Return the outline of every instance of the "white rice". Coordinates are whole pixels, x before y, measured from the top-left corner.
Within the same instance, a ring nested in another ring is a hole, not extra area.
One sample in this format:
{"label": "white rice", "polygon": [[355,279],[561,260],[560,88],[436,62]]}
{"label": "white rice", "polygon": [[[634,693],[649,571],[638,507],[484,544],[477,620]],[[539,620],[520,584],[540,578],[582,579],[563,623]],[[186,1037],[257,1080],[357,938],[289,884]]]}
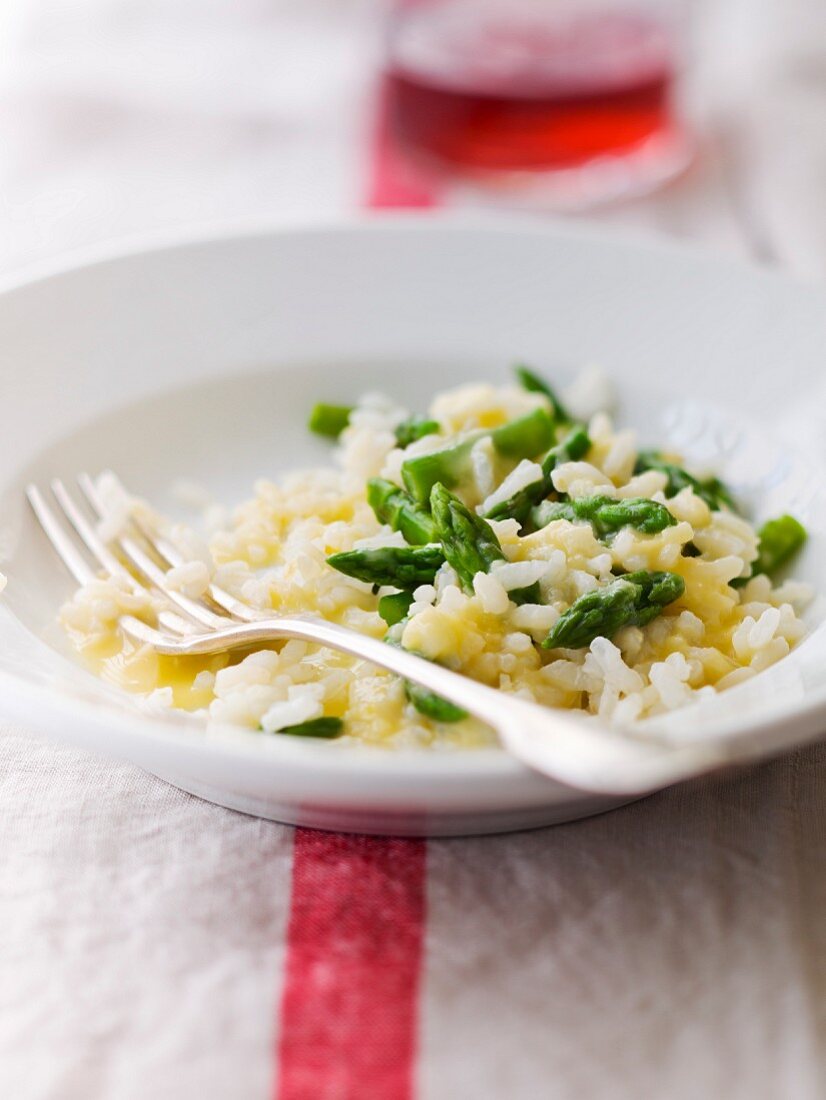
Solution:
{"label": "white rice", "polygon": [[193,560],[171,568],[167,571],[166,582],[171,589],[189,597],[195,599],[204,595],[210,585],[210,571],[204,562],[197,560]]}
{"label": "white rice", "polygon": [[482,437],[472,448],[470,456],[473,475],[478,493],[484,495],[491,493],[495,484],[494,452],[490,436]]}
{"label": "white rice", "polygon": [[490,575],[498,581],[507,592],[528,587],[542,580],[551,570],[550,562],[540,560],[536,561],[508,562],[497,562],[492,566]]}
{"label": "white rice", "polygon": [[[656,470],[633,474],[637,453],[633,432],[616,432],[604,410],[608,398],[603,376],[593,371],[563,396],[575,414],[589,418],[592,447],[584,459],[560,464],[552,474],[555,489],[575,500],[596,494],[623,499],[643,497],[664,503],[676,522],[651,536],[628,526],[602,541],[587,522],[555,520],[539,531],[525,532],[514,518],[490,523],[505,556],[464,591],[455,570],[445,562],[431,582],[416,586],[407,618],[389,633],[393,640],[482,682],[548,706],[580,708],[623,725],[682,706],[743,681],[785,656],[805,633],[799,612],[810,595],[808,587],[790,579],[776,588],[762,575],[735,589],[729,582],[750,575],[758,539],[750,522],[727,511],[713,511],[690,487],[666,500],[666,476]],[[377,610],[380,592],[329,567],[328,556],[354,548],[404,547],[404,537],[379,523],[365,499],[365,479],[381,475],[399,483],[404,460],[442,447],[455,434],[483,431],[543,406],[543,396],[481,384],[438,394],[429,411],[441,430],[402,450],[396,446],[394,427],[410,413],[385,397],[370,394],[354,411],[331,466],[256,484],[255,495],[206,539],[184,526],[160,523],[186,563],[170,571],[169,584],[194,599],[205,593],[211,581],[260,609],[289,612],[309,611],[380,639],[388,632]],[[474,720],[439,725],[416,711],[397,677],[328,649],[296,641],[256,652],[195,659],[172,666],[147,647],[133,647],[120,633],[117,620],[126,613],[152,620],[162,604],[118,579],[92,581],[63,609],[62,620],[75,645],[104,677],[140,693],[147,707],[183,706],[208,713],[210,720],[273,733],[323,715],[342,717],[350,737],[383,745],[474,745],[489,743],[490,731]],[[680,573],[686,592],[645,627],[630,625],[581,649],[549,650],[540,645],[576,598],[615,582],[617,571],[668,570]],[[485,512],[540,478],[542,469],[533,458],[504,464],[485,433],[472,448],[469,481],[456,489],[470,507]],[[102,529],[114,538],[133,514],[147,507],[124,494],[113,478],[102,477],[97,485],[110,513]],[[177,486],[190,508],[218,508],[195,485]],[[539,584],[539,602],[516,605],[512,593]]]}
{"label": "white rice", "polygon": [[608,475],[587,461],[573,461],[558,465],[551,476],[554,487],[559,493],[567,493],[573,500],[598,494],[600,495],[615,496],[615,488]]}
{"label": "white rice", "polygon": [[489,614],[496,615],[503,615],[508,609],[509,601],[508,594],[505,588],[495,575],[479,572],[474,576],[473,583],[474,591],[480,602],[482,609]]}
{"label": "white rice", "polygon": [[484,516],[496,506],[503,503],[529,485],[541,480],[543,476],[541,465],[523,458],[517,466],[485,500],[477,510]]}

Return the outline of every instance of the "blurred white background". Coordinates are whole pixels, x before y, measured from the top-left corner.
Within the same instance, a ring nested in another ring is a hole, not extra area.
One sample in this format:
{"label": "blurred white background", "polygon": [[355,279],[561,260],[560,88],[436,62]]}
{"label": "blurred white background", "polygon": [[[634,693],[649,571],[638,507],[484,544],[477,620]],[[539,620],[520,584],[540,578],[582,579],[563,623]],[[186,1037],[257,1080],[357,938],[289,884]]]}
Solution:
{"label": "blurred white background", "polygon": [[[7,0],[0,8],[0,270],[9,271],[81,246],[145,233],[261,218],[316,216],[352,209],[364,201],[384,5],[376,0],[44,0]],[[599,218],[645,232],[662,231],[699,240],[715,248],[773,259],[804,275],[821,273],[826,259],[826,8],[821,0],[696,0],[696,96],[702,127],[702,156],[684,179],[648,200],[596,213]]]}

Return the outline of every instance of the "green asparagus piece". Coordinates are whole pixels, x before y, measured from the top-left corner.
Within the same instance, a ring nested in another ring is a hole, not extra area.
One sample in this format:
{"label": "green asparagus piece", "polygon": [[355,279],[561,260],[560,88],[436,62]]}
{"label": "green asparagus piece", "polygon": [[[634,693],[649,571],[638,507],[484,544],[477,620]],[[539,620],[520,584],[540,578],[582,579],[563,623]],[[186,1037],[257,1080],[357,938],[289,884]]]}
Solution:
{"label": "green asparagus piece", "polygon": [[341,718],[333,717],[321,717],[283,728],[277,732],[283,734],[329,739],[337,737],[342,733],[344,724]]}
{"label": "green asparagus piece", "polygon": [[611,637],[620,628],[633,621],[641,589],[621,578],[603,588],[594,590],[583,595],[562,615],[542,644],[543,648],[574,648],[587,647],[596,636]]}
{"label": "green asparagus piece", "polygon": [[394,626],[405,619],[413,600],[413,594],[409,591],[401,591],[381,597],[378,602],[378,612],[388,627]]}
{"label": "green asparagus piece", "polygon": [[679,575],[667,572],[641,572],[627,573],[603,588],[599,588],[580,596],[561,617],[542,644],[544,648],[580,648],[588,646],[598,636],[610,638],[621,628],[628,625],[644,626],[660,614],[665,606],[681,596],[685,587],[683,579]]}
{"label": "green asparagus piece", "polygon": [[432,583],[438,570],[444,561],[444,556],[440,546],[418,546],[414,547],[385,547],[370,549],[354,550],[335,554],[327,558],[328,564],[342,573],[373,585],[412,589],[420,585]]}
{"label": "green asparagus piece", "polygon": [[557,446],[550,451],[543,461],[542,465],[545,476],[549,477],[555,467],[563,462],[578,461],[586,456],[591,446],[591,439],[583,426],[577,425],[571,431]]}
{"label": "green asparagus piece", "polygon": [[484,433],[474,433],[460,442],[451,444],[442,449],[408,459],[402,465],[402,478],[405,487],[415,501],[421,504],[426,504],[433,485],[439,482],[454,488],[467,478],[470,468],[470,451]]}
{"label": "green asparagus piece", "polygon": [[644,498],[630,498],[623,500],[615,500],[605,496],[595,496],[562,502],[544,502],[532,510],[531,517],[534,526],[539,529],[558,519],[590,521],[597,537],[603,538],[627,525],[647,534],[654,534],[669,526],[675,525],[676,521],[666,507],[654,501]]}
{"label": "green asparagus piece", "polygon": [[527,604],[542,604],[541,589],[538,581],[530,585],[517,589],[510,590],[508,594],[509,598],[513,603],[518,605]]}
{"label": "green asparagus piece", "polygon": [[502,456],[516,460],[533,457],[545,451],[554,442],[554,424],[544,409],[536,409],[529,413],[492,430],[490,434],[495,450]]}
{"label": "green asparagus piece", "polygon": [[410,681],[405,681],[405,693],[408,700],[421,714],[435,721],[449,723],[460,721],[468,716],[466,711],[438,695],[421,686]]}
{"label": "green asparagus piece", "polygon": [[710,507],[719,511],[723,505],[733,512],[738,512],[738,506],[731,492],[721,479],[715,476],[700,480],[701,493],[705,494],[705,498]]}
{"label": "green asparagus piece", "polygon": [[538,504],[553,491],[552,474],[555,468],[562,463],[570,461],[577,461],[584,457],[591,445],[590,438],[584,428],[576,426],[563,441],[549,451],[541,463],[542,477],[520,490],[507,500],[496,505],[488,511],[486,518],[500,520],[510,518],[517,519],[523,526],[528,518],[532,507]]}
{"label": "green asparagus piece", "polygon": [[319,403],[314,406],[309,417],[308,426],[310,430],[317,434],[336,439],[347,426],[354,407]]}
{"label": "green asparagus piece", "polygon": [[408,459],[402,466],[402,477],[405,487],[415,500],[421,503],[427,502],[434,485],[439,482],[449,488],[458,486],[470,473],[470,452],[479,439],[489,436],[497,452],[504,457],[518,461],[523,458],[532,458],[548,449],[553,442],[554,426],[552,419],[544,409],[537,409],[526,415],[490,431],[481,430],[470,434],[464,439],[433,452]]}
{"label": "green asparagus piece", "polygon": [[[448,559],[456,570],[465,588],[472,591],[473,578],[478,571],[487,572],[493,562],[506,558],[494,533],[484,519],[475,515],[440,484],[433,489],[434,527],[438,539],[442,540],[442,551],[435,547],[426,547],[432,564]],[[344,561],[346,568],[342,569],[340,559],[349,555],[335,555],[328,561],[342,571],[373,584],[396,583],[387,580],[389,572],[384,563],[377,567],[371,562],[366,569],[363,554],[376,554],[376,551],[352,551],[350,555],[361,554],[354,567],[351,561]],[[401,621],[406,615],[412,600],[412,594],[407,590],[380,598],[378,611],[389,627]],[[516,604],[541,602],[539,583],[509,592],[510,599]],[[418,583],[429,583],[424,579]]]}
{"label": "green asparagus piece", "polygon": [[416,416],[413,416],[397,425],[395,432],[397,445],[401,448],[405,448],[415,441],[428,435],[438,433],[440,425],[437,421]]}
{"label": "green asparagus piece", "polygon": [[[436,721],[447,722],[453,722],[461,720],[467,717],[467,712],[425,688],[405,679],[404,686],[406,698],[420,713]],[[402,648],[399,636],[395,637],[389,632],[385,639],[388,644]]]}
{"label": "green asparagus piece", "polygon": [[806,529],[793,517],[788,514],[765,522],[759,530],[758,557],[752,568],[752,575],[763,573],[771,576],[791,559],[801,548],[807,537]]}
{"label": "green asparagus piece", "polygon": [[413,500],[407,493],[391,482],[380,478],[372,478],[367,483],[367,499],[378,520],[401,532],[409,543],[416,545],[423,545],[437,541],[434,523],[427,511]]}
{"label": "green asparagus piece", "polygon": [[520,364],[513,368],[520,383],[526,391],[542,394],[547,398],[551,406],[554,418],[561,422],[571,422],[570,416],[554,390],[548,382],[525,366]]}
{"label": "green asparagus piece", "polygon": [[473,579],[477,572],[487,572],[494,562],[506,559],[497,538],[489,524],[481,517],[473,513],[441,484],[437,483],[433,488],[430,499],[432,513],[445,558],[457,573],[464,589],[468,591],[473,591]]}
{"label": "green asparagus piece", "polygon": [[732,511],[737,511],[737,506],[729,490],[719,478],[714,477],[698,479],[679,466],[667,461],[656,451],[648,451],[639,453],[635,467],[635,473],[640,473],[650,469],[657,470],[667,475],[666,497],[671,498],[686,487],[692,488],[695,494],[705,501],[712,510],[720,510],[724,507]]}
{"label": "green asparagus piece", "polygon": [[642,597],[638,606],[635,625],[643,626],[655,619],[667,605],[682,596],[685,590],[685,581],[679,574],[662,571],[637,571],[625,575],[623,580],[634,584],[642,589]]}

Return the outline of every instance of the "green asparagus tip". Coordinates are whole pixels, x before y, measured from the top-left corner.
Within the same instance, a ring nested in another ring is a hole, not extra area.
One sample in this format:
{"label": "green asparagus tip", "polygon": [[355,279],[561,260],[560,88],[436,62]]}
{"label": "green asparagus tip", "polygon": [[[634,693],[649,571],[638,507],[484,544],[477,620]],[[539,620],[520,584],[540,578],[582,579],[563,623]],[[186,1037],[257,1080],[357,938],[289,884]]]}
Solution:
{"label": "green asparagus tip", "polygon": [[367,483],[367,500],[379,521],[390,526],[395,531],[400,531],[408,543],[415,545],[424,545],[436,541],[435,526],[426,508],[419,504],[408,494],[390,481],[380,478],[372,478]]}
{"label": "green asparagus tip", "polygon": [[681,596],[685,589],[685,581],[677,573],[638,571],[626,574],[604,587],[595,589],[578,598],[561,617],[542,644],[546,649],[563,648],[574,649],[589,646],[594,639],[600,636],[610,638],[625,625],[645,626],[660,614],[667,605]]}
{"label": "green asparagus tip", "polygon": [[465,591],[471,592],[473,588],[473,579],[478,572],[488,572],[492,564],[505,558],[497,537],[487,521],[470,510],[441,483],[437,483],[431,491],[430,504],[437,535],[441,542],[445,558],[456,572]]}
{"label": "green asparagus tip", "polygon": [[348,551],[335,554],[327,558],[328,564],[341,573],[375,586],[387,586],[403,589],[414,589],[420,585],[432,583],[445,558],[440,546],[409,546],[405,547],[384,547]]}

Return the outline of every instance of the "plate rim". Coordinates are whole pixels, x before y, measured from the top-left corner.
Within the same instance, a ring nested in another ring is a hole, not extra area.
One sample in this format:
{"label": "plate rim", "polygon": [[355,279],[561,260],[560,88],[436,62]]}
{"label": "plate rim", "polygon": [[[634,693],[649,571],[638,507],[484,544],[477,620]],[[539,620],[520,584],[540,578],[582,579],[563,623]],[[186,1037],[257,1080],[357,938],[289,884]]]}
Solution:
{"label": "plate rim", "polygon": [[698,241],[644,233],[625,226],[603,223],[591,217],[578,220],[550,214],[540,219],[530,213],[447,210],[359,210],[310,216],[302,214],[267,217],[254,216],[125,234],[61,251],[54,256],[18,266],[0,274],[0,297],[82,270],[165,252],[172,252],[197,247],[244,242],[276,236],[308,236],[320,234],[379,231],[387,228],[418,233],[422,226],[434,226],[446,232],[504,234],[523,233],[585,241],[659,255],[737,273],[819,294],[826,304],[826,278],[811,277],[779,269],[762,257],[750,258],[713,250]]}
{"label": "plate rim", "polygon": [[[0,298],[26,291],[53,280],[72,277],[90,269],[165,253],[281,238],[393,230],[414,233],[433,228],[448,234],[527,235],[578,241],[661,257],[666,261],[685,263],[789,288],[817,297],[826,305],[826,282],[807,279],[730,255],[719,255],[698,243],[655,237],[638,237],[624,228],[555,217],[539,219],[531,215],[449,211],[341,212],[320,217],[250,218],[129,235],[62,252],[51,258],[0,275]],[[348,773],[399,780],[402,787],[423,779],[444,783],[446,788],[460,780],[497,780],[505,790],[532,780],[552,793],[555,781],[542,777],[498,748],[429,750],[349,744],[336,747],[294,739],[263,744],[258,733],[226,726],[196,740],[199,730],[187,731],[149,715],[106,707],[106,717],[119,732],[172,747],[207,752],[217,758],[253,760],[342,776]],[[100,725],[102,708],[51,685],[38,685],[0,667],[0,711],[38,714],[25,720],[33,729],[46,726],[45,718],[71,716],[74,721]],[[812,692],[786,715],[801,723],[826,704],[826,689]],[[20,706],[7,707],[9,689],[17,695]],[[112,755],[119,756],[117,738],[113,738]],[[766,724],[775,725],[783,718],[771,717]],[[60,740],[78,741],[59,733]]]}

